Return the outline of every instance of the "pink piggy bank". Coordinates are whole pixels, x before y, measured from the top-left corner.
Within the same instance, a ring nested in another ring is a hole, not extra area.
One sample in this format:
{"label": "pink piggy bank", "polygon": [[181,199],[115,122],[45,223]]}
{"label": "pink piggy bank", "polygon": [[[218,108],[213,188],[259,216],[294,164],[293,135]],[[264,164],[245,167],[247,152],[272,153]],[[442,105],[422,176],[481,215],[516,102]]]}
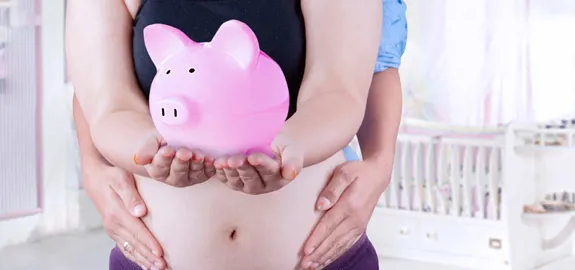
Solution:
{"label": "pink piggy bank", "polygon": [[144,29],[145,46],[158,71],[151,85],[149,102],[152,119],[159,133],[171,146],[178,148],[199,149],[208,155],[215,158],[225,155],[246,154],[257,152],[271,154],[270,144],[284,124],[288,112],[289,102],[289,94],[286,79],[279,65],[260,50],[257,38],[251,29],[243,23],[235,20],[230,20],[221,25],[211,42],[199,43],[192,40],[179,30],[170,26],[159,24],[150,25]]}

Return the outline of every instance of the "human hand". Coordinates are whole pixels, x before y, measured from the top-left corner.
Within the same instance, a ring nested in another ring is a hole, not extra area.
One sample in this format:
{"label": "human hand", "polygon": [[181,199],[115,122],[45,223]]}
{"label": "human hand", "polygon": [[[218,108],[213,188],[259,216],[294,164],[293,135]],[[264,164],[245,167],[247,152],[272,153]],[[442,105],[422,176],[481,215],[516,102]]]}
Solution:
{"label": "human hand", "polygon": [[134,162],[139,165],[144,165],[150,177],[154,179],[176,187],[185,187],[204,182],[216,174],[213,164],[213,159],[208,157],[198,150],[190,150],[185,148],[181,148],[177,150],[171,147],[158,135],[152,134],[145,141],[134,156]]}
{"label": "human hand", "polygon": [[163,251],[159,243],[141,220],[140,217],[146,215],[147,209],[137,190],[133,176],[125,171],[107,164],[102,163],[83,165],[83,185],[88,195],[94,203],[103,220],[103,224],[106,232],[115,242],[127,258],[137,263],[144,269],[166,269],[166,263],[163,257]]}
{"label": "human hand", "polygon": [[303,166],[304,157],[303,153],[289,137],[280,134],[271,144],[271,149],[274,154],[274,158],[262,153],[252,153],[247,156],[243,155],[226,156],[216,159],[214,163],[216,170],[216,177],[223,183],[234,190],[241,191],[248,194],[261,194],[275,191],[283,187],[296,178]]}
{"label": "human hand", "polygon": [[326,212],[314,229],[304,245],[304,255],[301,261],[302,269],[314,269],[323,268],[338,258],[354,244],[365,231],[374,209],[382,193],[388,186],[392,167],[387,171],[378,163],[367,161],[349,161],[336,168],[333,175],[328,184],[320,194],[316,206],[318,210]]}

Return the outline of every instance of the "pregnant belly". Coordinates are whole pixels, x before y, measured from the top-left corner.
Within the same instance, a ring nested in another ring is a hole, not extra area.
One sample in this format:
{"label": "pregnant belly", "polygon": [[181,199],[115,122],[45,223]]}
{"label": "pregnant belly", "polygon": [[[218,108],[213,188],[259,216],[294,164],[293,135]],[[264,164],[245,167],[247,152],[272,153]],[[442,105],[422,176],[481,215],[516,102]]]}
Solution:
{"label": "pregnant belly", "polygon": [[172,270],[219,270],[224,269],[247,270],[271,269],[278,270],[290,270],[296,268],[303,244],[321,216],[314,207],[319,194],[329,179],[334,168],[345,161],[343,154],[338,153],[326,161],[304,169],[294,181],[278,191],[261,195],[247,195],[230,189],[217,180],[211,179],[204,183],[186,188],[175,188],[147,178],[137,178],[138,188],[149,209],[149,213],[144,222],[159,241],[164,249],[166,259]]}

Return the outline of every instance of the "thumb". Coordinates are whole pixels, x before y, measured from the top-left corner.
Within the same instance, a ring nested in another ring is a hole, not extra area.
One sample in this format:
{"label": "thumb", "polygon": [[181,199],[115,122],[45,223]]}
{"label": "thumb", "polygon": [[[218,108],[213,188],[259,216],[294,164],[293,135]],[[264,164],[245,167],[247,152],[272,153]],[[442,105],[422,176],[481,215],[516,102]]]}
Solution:
{"label": "thumb", "polygon": [[281,168],[282,178],[289,180],[294,180],[301,171],[303,167],[303,154],[301,150],[294,146],[290,145],[284,147],[279,153],[281,164]]}
{"label": "thumb", "polygon": [[134,162],[138,165],[145,165],[150,164],[162,145],[165,143],[162,138],[158,135],[154,133],[143,141],[138,148],[138,149],[134,156]]}
{"label": "thumb", "polygon": [[353,181],[355,177],[347,165],[349,165],[348,162],[340,165],[335,169],[333,174],[331,178],[320,194],[316,206],[318,210],[325,211],[330,209],[337,202],[348,187]]}
{"label": "thumb", "polygon": [[117,179],[122,182],[115,185],[114,189],[123,203],[127,210],[135,217],[139,218],[145,216],[147,212],[147,209],[137,189],[133,176],[129,174],[125,174],[125,177]]}

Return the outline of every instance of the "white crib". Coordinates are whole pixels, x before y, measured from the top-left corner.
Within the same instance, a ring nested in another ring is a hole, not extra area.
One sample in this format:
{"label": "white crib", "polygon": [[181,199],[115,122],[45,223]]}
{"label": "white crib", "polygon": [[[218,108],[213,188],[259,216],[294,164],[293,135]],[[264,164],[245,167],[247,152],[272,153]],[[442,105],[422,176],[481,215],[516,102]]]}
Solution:
{"label": "white crib", "polygon": [[[569,181],[575,183],[575,179],[569,178],[575,170],[574,141],[575,129],[565,128],[540,129],[535,125],[512,124],[504,127],[486,128],[461,128],[413,120],[404,120],[398,139],[393,175],[388,190],[384,193],[368,227],[368,233],[378,252],[382,256],[440,263],[475,269],[502,269],[525,270],[535,268],[568,256],[572,251],[571,234],[575,226],[575,215],[571,212],[547,214],[524,214],[524,206],[542,200],[546,193],[558,188],[574,188],[563,185]],[[559,171],[557,160],[565,162]],[[558,184],[562,172],[565,181]],[[565,163],[568,157],[572,161]]]}

